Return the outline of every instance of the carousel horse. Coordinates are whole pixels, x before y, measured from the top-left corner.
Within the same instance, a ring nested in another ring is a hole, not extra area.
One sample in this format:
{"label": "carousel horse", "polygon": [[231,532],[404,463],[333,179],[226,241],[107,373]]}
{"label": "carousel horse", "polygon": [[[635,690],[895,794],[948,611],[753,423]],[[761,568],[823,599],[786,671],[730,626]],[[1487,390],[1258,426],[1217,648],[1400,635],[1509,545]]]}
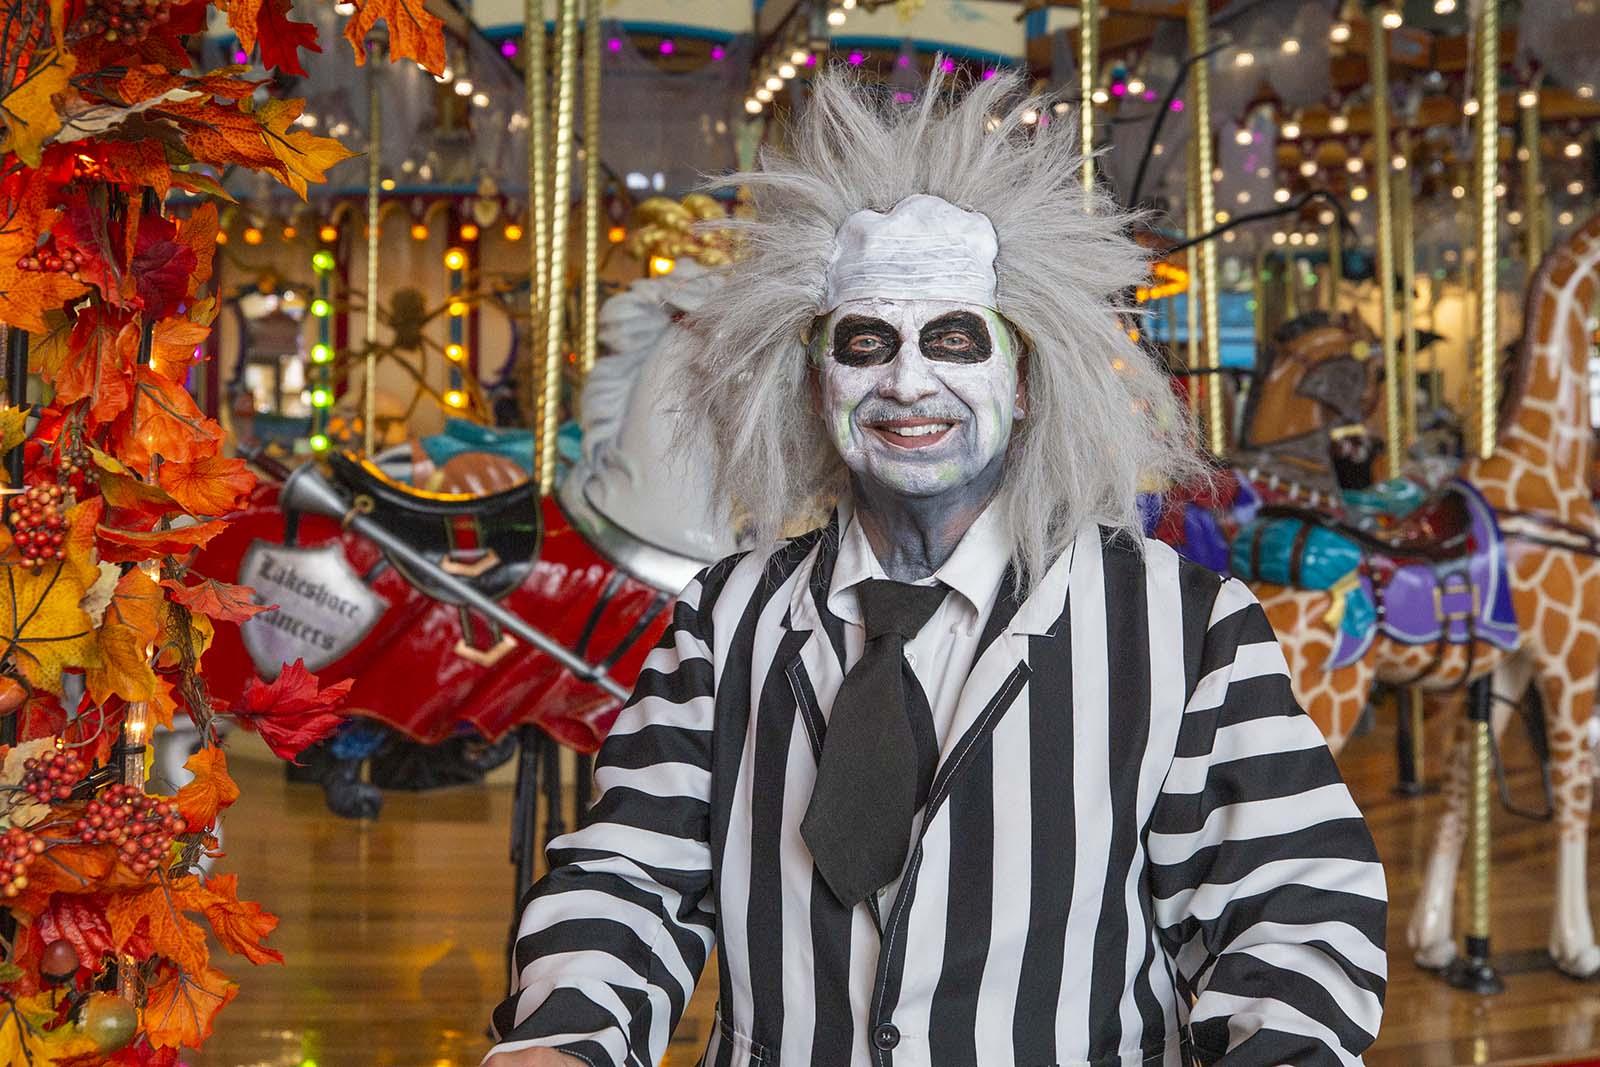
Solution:
{"label": "carousel horse", "polygon": [[[640,281],[601,309],[601,341],[610,354],[598,361],[583,394],[583,453],[554,497],[540,502],[525,470],[479,428],[483,443],[437,448],[403,449],[380,462],[330,455],[325,477],[339,495],[441,567],[629,688],[667,621],[669,600],[700,568],[738,547],[712,507],[707,475],[668,447],[678,414],[663,407],[661,352],[677,328],[674,319],[714,292],[716,278],[685,260],[669,278]],[[576,676],[550,656],[515,640],[437,584],[433,568],[411,566],[328,516],[283,509],[280,483],[262,482],[249,506],[198,558],[199,573],[254,586],[261,602],[279,606],[238,627],[220,627],[206,663],[211,677],[239,687],[257,671],[271,678],[282,663],[301,657],[325,682],[354,679],[349,705],[357,715],[426,745],[446,741],[464,724],[491,743],[528,724],[583,755],[595,752],[621,705],[613,694]],[[382,797],[358,778],[369,751],[358,745],[329,757],[329,803],[347,816],[374,816]]]}
{"label": "carousel horse", "polygon": [[[1520,364],[1493,455],[1467,462],[1444,491],[1410,516],[1383,529],[1364,529],[1325,512],[1283,508],[1275,516],[1299,522],[1291,566],[1303,571],[1318,562],[1307,554],[1318,540],[1325,568],[1350,567],[1330,588],[1317,589],[1257,580],[1251,583],[1282,642],[1297,696],[1337,751],[1365,705],[1375,682],[1422,689],[1457,704],[1464,687],[1494,675],[1494,729],[1503,727],[1511,703],[1532,682],[1541,698],[1549,747],[1558,842],[1556,900],[1548,946],[1561,970],[1584,978],[1600,972],[1600,962],[1587,899],[1586,841],[1593,774],[1587,726],[1594,710],[1600,655],[1600,528],[1588,487],[1592,438],[1589,420],[1587,316],[1600,292],[1600,216],[1594,217],[1548,254],[1530,286]],[[1446,787],[1447,809],[1436,833],[1419,902],[1407,932],[1420,964],[1440,968],[1456,955],[1451,929],[1454,886],[1466,835],[1467,750],[1464,733],[1454,750]]]}

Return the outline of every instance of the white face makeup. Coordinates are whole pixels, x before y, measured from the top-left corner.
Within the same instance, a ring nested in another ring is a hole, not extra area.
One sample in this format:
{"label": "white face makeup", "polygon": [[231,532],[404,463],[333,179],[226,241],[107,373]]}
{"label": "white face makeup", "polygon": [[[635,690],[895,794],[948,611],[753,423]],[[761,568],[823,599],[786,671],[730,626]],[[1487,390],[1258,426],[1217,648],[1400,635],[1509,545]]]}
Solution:
{"label": "white face makeup", "polygon": [[976,482],[999,461],[1008,445],[1015,419],[1022,416],[1017,349],[1011,332],[995,312],[979,305],[936,299],[897,300],[871,299],[845,302],[824,319],[814,343],[818,360],[820,407],[830,435],[849,469],[859,478],[901,496],[936,497]]}

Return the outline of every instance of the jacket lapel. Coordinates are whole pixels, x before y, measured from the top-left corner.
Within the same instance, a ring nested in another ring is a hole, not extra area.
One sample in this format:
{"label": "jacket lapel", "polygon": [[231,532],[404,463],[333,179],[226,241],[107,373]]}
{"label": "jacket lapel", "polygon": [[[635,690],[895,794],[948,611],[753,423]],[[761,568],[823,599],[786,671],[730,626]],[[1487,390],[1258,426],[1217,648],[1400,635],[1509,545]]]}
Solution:
{"label": "jacket lapel", "polygon": [[1031,674],[1028,662],[1030,637],[1053,635],[1064,611],[1073,562],[1080,550],[1098,550],[1097,531],[1085,549],[1085,533],[1080,533],[1047,572],[1032,594],[1018,604],[1015,595],[1014,575],[1009,568],[980,645],[980,651],[959,698],[955,716],[944,742],[929,802],[930,809],[943,799],[968,755],[995,726],[1014,703]]}
{"label": "jacket lapel", "polygon": [[843,678],[845,657],[843,622],[828,610],[826,602],[839,542],[839,519],[837,512],[819,539],[818,544],[794,588],[784,625],[790,634],[780,646],[791,654],[773,666],[784,671],[793,687],[798,710],[807,731],[814,756],[819,759],[826,722],[821,709],[831,706]]}

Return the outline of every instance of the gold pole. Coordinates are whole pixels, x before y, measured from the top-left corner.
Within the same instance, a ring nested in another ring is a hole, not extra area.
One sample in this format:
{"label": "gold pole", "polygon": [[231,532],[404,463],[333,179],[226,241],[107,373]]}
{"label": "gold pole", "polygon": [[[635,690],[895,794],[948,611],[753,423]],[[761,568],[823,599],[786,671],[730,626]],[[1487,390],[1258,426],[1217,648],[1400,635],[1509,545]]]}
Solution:
{"label": "gold pole", "polygon": [[1080,142],[1082,153],[1082,180],[1086,192],[1093,189],[1095,174],[1092,152],[1094,145],[1094,115],[1093,94],[1098,72],[1098,56],[1100,7],[1099,0],[1081,0],[1079,34],[1080,116]]}
{"label": "gold pole", "polygon": [[1372,89],[1374,152],[1373,172],[1376,197],[1377,229],[1377,278],[1380,301],[1380,323],[1385,383],[1384,390],[1386,425],[1385,430],[1389,475],[1398,478],[1403,467],[1405,455],[1402,372],[1396,344],[1394,287],[1395,267],[1394,244],[1394,208],[1392,195],[1388,66],[1388,31],[1375,9],[1368,12],[1371,35],[1368,60]]}
{"label": "gold pole", "polygon": [[1526,157],[1523,162],[1523,208],[1527,266],[1530,278],[1538,268],[1543,255],[1543,218],[1544,204],[1540,189],[1541,177],[1539,100],[1537,87],[1527,91],[1532,94],[1531,101],[1520,107],[1521,138]]}
{"label": "gold pole", "polygon": [[1490,928],[1490,801],[1488,783],[1491,771],[1491,723],[1487,721],[1472,721],[1473,777],[1471,804],[1472,880],[1468,928],[1470,935],[1488,940]]}
{"label": "gold pole", "polygon": [[[1213,454],[1221,456],[1226,452],[1226,431],[1220,369],[1217,250],[1214,242],[1207,242],[1199,249],[1199,274],[1202,290],[1201,320],[1200,325],[1207,378],[1207,442]],[[1210,121],[1209,59],[1195,63],[1193,74],[1193,115],[1199,226],[1203,229],[1210,226],[1215,216],[1215,190],[1212,178],[1213,160]],[[1189,51],[1191,55],[1201,54],[1208,49],[1208,0],[1188,0]]]}
{"label": "gold pole", "polygon": [[380,45],[373,42],[368,59],[368,134],[367,247],[364,340],[366,349],[364,367],[364,452],[370,456],[376,451],[376,397],[378,306],[378,263],[380,247],[381,212],[380,202],[381,182],[381,98],[379,80],[383,58]]}
{"label": "gold pole", "polygon": [[1401,280],[1400,329],[1401,347],[1400,362],[1402,381],[1402,441],[1408,449],[1417,438],[1417,353],[1414,303],[1416,287],[1415,238],[1410,159],[1410,132],[1402,129],[1400,136],[1400,157],[1406,164],[1395,176],[1395,205],[1399,247],[1398,257]]}
{"label": "gold pole", "polygon": [[553,120],[553,177],[550,207],[549,283],[542,382],[536,432],[540,452],[538,474],[542,494],[548,495],[554,489],[563,355],[565,297],[569,232],[577,56],[577,0],[562,0],[558,9],[556,70],[557,86]]}
{"label": "gold pole", "polygon": [[[549,252],[548,190],[549,169],[546,151],[547,124],[546,89],[546,45],[543,0],[524,0],[525,101],[528,118],[528,171],[530,275],[528,358],[522,363],[518,380],[527,418],[535,419],[539,410],[542,382],[538,369],[544,348],[542,337],[548,299],[548,258]],[[544,445],[535,433],[534,471],[542,470]]]}
{"label": "gold pole", "polygon": [[599,250],[603,193],[601,176],[600,125],[601,100],[600,95],[602,38],[600,22],[601,0],[587,0],[583,40],[584,138],[585,161],[584,178],[584,243],[582,320],[582,333],[579,351],[579,369],[585,377],[595,364],[598,351]]}
{"label": "gold pole", "polygon": [[1343,279],[1342,240],[1342,223],[1335,211],[1333,222],[1329,229],[1328,240],[1330,291],[1329,311],[1337,311]]}
{"label": "gold pole", "polygon": [[1488,459],[1496,446],[1498,394],[1497,337],[1498,211],[1494,190],[1498,161],[1498,121],[1499,23],[1498,0],[1484,0],[1477,22],[1476,98],[1479,110],[1472,118],[1476,156],[1478,299],[1477,339],[1478,345],[1478,450],[1480,458]]}
{"label": "gold pole", "polygon": [[[1198,246],[1191,245],[1185,252],[1189,283],[1185,301],[1186,319],[1186,362],[1190,371],[1189,388],[1190,411],[1197,427],[1203,426],[1204,420],[1201,412],[1202,378],[1196,373],[1201,367],[1199,332],[1199,301],[1201,290],[1198,269]],[[1201,233],[1198,205],[1198,184],[1196,180],[1196,150],[1191,142],[1187,154],[1186,233],[1191,239]]]}

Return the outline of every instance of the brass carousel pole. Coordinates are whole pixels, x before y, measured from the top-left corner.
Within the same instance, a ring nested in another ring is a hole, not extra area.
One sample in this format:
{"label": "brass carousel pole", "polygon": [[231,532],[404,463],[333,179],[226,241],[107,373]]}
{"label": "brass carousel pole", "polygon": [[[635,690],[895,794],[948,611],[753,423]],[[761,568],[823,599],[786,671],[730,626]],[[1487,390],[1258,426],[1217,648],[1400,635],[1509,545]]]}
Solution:
{"label": "brass carousel pole", "polygon": [[568,254],[577,58],[577,28],[578,0],[561,0],[557,20],[556,95],[553,113],[552,157],[554,169],[550,202],[550,234],[546,320],[541,385],[535,431],[540,451],[540,464],[536,472],[543,495],[554,491],[564,335],[565,287]]}
{"label": "brass carousel pole", "polygon": [[1405,164],[1396,173],[1395,201],[1397,236],[1399,244],[1398,257],[1401,284],[1400,325],[1402,382],[1403,440],[1407,448],[1416,442],[1417,434],[1417,340],[1414,302],[1416,287],[1415,236],[1410,158],[1411,145],[1409,131],[1403,129],[1400,134],[1398,159]]}
{"label": "brass carousel pole", "polygon": [[[1480,458],[1488,458],[1495,450],[1497,430],[1497,317],[1498,215],[1495,191],[1498,157],[1499,0],[1484,0],[1475,20],[1476,45],[1474,87],[1477,110],[1473,118],[1478,267],[1477,306],[1477,450]],[[1470,902],[1464,954],[1451,965],[1447,976],[1452,985],[1486,995],[1504,989],[1490,958],[1490,797],[1492,697],[1488,678],[1475,682],[1469,690],[1469,735],[1471,748],[1471,875]]]}
{"label": "brass carousel pole", "polygon": [[1099,0],[1081,0],[1079,33],[1080,127],[1080,145],[1082,153],[1082,178],[1085,191],[1093,190],[1095,170],[1092,154],[1094,143],[1094,113],[1093,94],[1098,73],[1099,31],[1100,7]]}
{"label": "brass carousel pole", "polygon": [[1537,270],[1543,255],[1544,226],[1543,222],[1544,204],[1540,188],[1541,178],[1539,93],[1536,87],[1525,91],[1519,98],[1522,147],[1524,151],[1522,183],[1523,187],[1523,211],[1527,267],[1530,278]]}
{"label": "brass carousel pole", "polygon": [[[1190,374],[1188,381],[1190,412],[1198,427],[1203,424],[1200,402],[1202,390],[1202,378],[1197,372],[1201,366],[1198,301],[1200,294],[1197,246],[1191,245],[1185,252],[1186,266],[1189,282],[1185,298],[1186,326],[1186,361]],[[1192,239],[1202,231],[1198,206],[1198,184],[1196,180],[1196,150],[1192,142],[1187,150],[1186,235]]]}
{"label": "brass carousel pole", "polygon": [[[1221,456],[1226,452],[1226,432],[1220,370],[1217,251],[1214,242],[1207,242],[1199,248],[1199,276],[1201,291],[1200,325],[1207,382],[1206,426],[1208,446],[1214,455]],[[1211,137],[1209,59],[1195,63],[1193,74],[1192,109],[1198,222],[1202,230],[1211,225],[1215,215],[1215,184],[1212,177],[1214,155]],[[1208,48],[1208,0],[1188,0],[1188,50],[1191,55],[1203,54]]]}
{"label": "brass carousel pole", "polygon": [[[542,339],[549,289],[547,277],[549,252],[547,128],[546,85],[546,42],[543,0],[524,0],[525,105],[528,117],[528,175],[530,274],[528,357],[522,362],[518,379],[524,412],[533,420],[540,409],[543,381],[539,369],[544,350]],[[533,468],[535,475],[543,469],[545,449],[554,450],[554,442],[545,442],[535,433]]]}
{"label": "brass carousel pole", "polygon": [[1372,90],[1374,149],[1373,173],[1376,197],[1377,229],[1377,278],[1380,301],[1380,323],[1385,383],[1384,389],[1388,467],[1390,478],[1401,475],[1405,457],[1402,371],[1396,342],[1394,286],[1395,270],[1394,239],[1394,210],[1391,179],[1390,112],[1388,70],[1388,31],[1376,10],[1368,10],[1371,33],[1368,61]]}
{"label": "brass carousel pole", "polygon": [[368,105],[368,155],[366,292],[364,326],[365,359],[364,366],[364,452],[369,456],[376,451],[376,397],[378,306],[378,262],[380,251],[381,207],[381,112],[380,73],[384,60],[384,47],[381,41],[370,39],[367,69]]}
{"label": "brass carousel pole", "polygon": [[600,23],[601,0],[587,0],[584,24],[583,56],[584,180],[584,242],[582,320],[581,341],[579,348],[579,370],[586,376],[596,361],[598,350],[599,248],[603,197],[600,145],[600,93],[602,40]]}
{"label": "brass carousel pole", "polygon": [[1329,310],[1334,312],[1338,310],[1340,291],[1343,281],[1343,245],[1342,222],[1336,211],[1328,233],[1329,277],[1330,291]]}

